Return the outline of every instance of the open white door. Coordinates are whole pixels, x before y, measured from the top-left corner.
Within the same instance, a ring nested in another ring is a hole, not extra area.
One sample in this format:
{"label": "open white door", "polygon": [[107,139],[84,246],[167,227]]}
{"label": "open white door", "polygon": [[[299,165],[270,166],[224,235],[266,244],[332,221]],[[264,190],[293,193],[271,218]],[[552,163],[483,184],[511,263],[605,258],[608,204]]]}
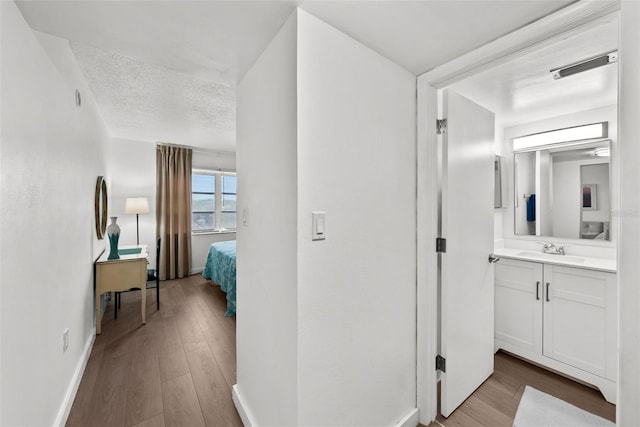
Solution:
{"label": "open white door", "polygon": [[494,114],[451,90],[443,90],[443,117],[447,119],[447,126],[442,135],[442,175],[441,236],[446,239],[446,250],[441,256],[441,355],[446,359],[446,369],[441,378],[441,412],[446,418],[493,373],[494,327],[494,283],[493,266],[488,260],[493,248],[494,235],[493,231],[494,145]]}

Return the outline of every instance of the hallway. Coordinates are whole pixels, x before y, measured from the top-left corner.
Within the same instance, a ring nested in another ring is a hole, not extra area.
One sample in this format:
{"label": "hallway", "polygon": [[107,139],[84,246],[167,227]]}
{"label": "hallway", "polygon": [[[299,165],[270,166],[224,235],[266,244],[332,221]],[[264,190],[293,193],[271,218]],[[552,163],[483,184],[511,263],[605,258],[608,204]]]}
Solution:
{"label": "hallway", "polygon": [[66,426],[148,427],[175,426],[242,426],[231,398],[231,388],[236,379],[235,336],[235,317],[223,317],[226,307],[225,294],[198,274],[187,278],[161,282],[160,311],[155,310],[155,290],[147,290],[147,325],[140,324],[140,292],[122,293],[122,307],[114,320],[113,303],[108,305],[102,321],[102,334],[97,337]]}

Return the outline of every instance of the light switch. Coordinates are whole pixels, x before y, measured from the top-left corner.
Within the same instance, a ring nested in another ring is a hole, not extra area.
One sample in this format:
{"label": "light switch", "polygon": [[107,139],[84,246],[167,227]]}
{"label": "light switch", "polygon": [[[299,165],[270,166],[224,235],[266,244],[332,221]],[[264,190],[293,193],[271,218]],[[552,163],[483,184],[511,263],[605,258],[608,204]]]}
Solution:
{"label": "light switch", "polygon": [[324,240],[326,237],[326,212],[312,212],[312,240]]}
{"label": "light switch", "polygon": [[243,208],[242,213],[242,222],[243,226],[247,226],[248,220],[248,208]]}

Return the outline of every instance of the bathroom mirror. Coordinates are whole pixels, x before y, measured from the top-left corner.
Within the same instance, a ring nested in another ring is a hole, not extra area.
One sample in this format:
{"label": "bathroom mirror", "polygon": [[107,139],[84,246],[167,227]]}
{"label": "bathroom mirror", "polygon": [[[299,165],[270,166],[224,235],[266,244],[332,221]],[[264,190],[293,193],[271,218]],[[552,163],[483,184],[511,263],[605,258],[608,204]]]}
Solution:
{"label": "bathroom mirror", "polygon": [[610,200],[610,140],[602,140],[562,147],[553,147],[532,151],[514,153],[515,203],[515,234],[579,239],[610,240],[611,205]]}
{"label": "bathroom mirror", "polygon": [[108,206],[107,191],[106,181],[105,181],[103,176],[99,176],[96,183],[95,196],[94,202],[95,206],[95,226],[98,239],[103,239],[106,230]]}

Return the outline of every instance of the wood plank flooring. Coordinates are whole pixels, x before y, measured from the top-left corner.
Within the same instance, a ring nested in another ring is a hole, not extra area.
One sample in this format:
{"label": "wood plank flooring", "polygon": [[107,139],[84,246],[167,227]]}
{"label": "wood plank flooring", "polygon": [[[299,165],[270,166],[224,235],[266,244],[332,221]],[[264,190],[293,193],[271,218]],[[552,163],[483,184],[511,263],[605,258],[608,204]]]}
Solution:
{"label": "wood plank flooring", "polygon": [[[241,421],[231,400],[231,387],[236,381],[235,336],[235,317],[224,317],[226,306],[225,294],[200,276],[196,275],[184,279],[161,282],[161,309],[156,311],[154,290],[147,290],[147,324],[142,326],[139,312],[140,292],[122,293],[122,305],[117,319],[113,319],[113,304],[109,305],[102,321],[102,334],[97,337],[67,423],[68,427],[101,427],[242,426]],[[476,426],[511,427],[525,384],[610,420],[615,420],[615,406],[607,403],[597,391],[500,352],[495,357],[495,373],[448,418],[440,417],[428,427],[472,427]]]}
{"label": "wood plank flooring", "polygon": [[114,319],[113,304],[108,305],[102,323],[102,334],[97,337],[66,425],[70,427],[108,427],[243,426],[231,399],[231,387],[236,381],[235,336],[235,318],[224,317],[226,306],[225,293],[198,275],[161,283],[161,309],[156,311],[155,290],[147,290],[147,324],[142,326],[139,308],[141,292],[123,293],[118,318]]}
{"label": "wood plank flooring", "polygon": [[598,391],[541,368],[528,363],[503,352],[498,352],[494,358],[494,374],[486,381],[455,411],[447,418],[440,416],[428,427],[478,427],[482,426],[501,427],[511,427],[521,398],[527,385],[566,401],[582,409],[615,422],[615,406],[607,402]]}

